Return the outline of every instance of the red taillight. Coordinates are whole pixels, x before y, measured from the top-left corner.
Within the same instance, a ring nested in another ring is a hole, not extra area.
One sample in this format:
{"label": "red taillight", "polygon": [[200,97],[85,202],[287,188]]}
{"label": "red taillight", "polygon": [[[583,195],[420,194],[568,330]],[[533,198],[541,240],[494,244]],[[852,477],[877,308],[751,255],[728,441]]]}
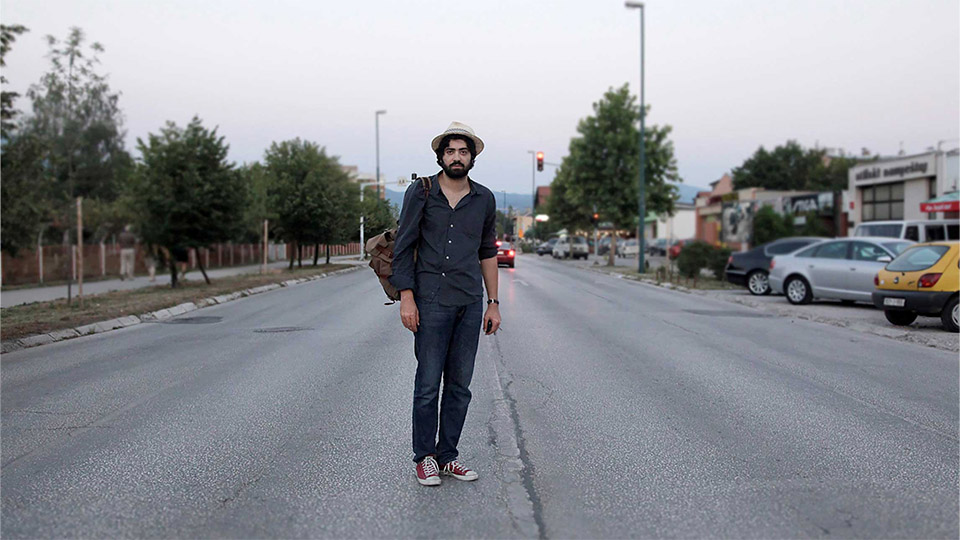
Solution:
{"label": "red taillight", "polygon": [[510,250],[508,254],[508,255],[512,257],[513,256],[515,255],[515,250]]}
{"label": "red taillight", "polygon": [[874,278],[874,282],[875,286],[879,286],[879,276],[877,273]]}
{"label": "red taillight", "polygon": [[773,270],[775,266],[775,260],[773,259],[771,259],[769,266],[769,270]]}
{"label": "red taillight", "polygon": [[920,277],[918,284],[918,288],[926,288],[933,287],[937,283],[940,278],[942,274],[940,273],[932,273],[930,274],[926,274]]}
{"label": "red taillight", "polygon": [[501,241],[497,241],[496,244],[498,247],[502,245],[502,242]]}

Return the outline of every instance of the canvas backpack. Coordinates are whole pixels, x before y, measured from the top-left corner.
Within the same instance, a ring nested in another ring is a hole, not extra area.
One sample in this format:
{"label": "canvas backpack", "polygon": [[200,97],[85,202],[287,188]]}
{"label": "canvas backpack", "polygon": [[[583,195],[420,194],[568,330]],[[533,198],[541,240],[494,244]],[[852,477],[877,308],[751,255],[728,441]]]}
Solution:
{"label": "canvas backpack", "polygon": [[[397,233],[397,228],[393,228],[368,240],[365,245],[365,251],[370,257],[369,265],[377,276],[385,293],[391,301],[384,304],[391,305],[400,299],[400,293],[389,280],[393,273],[392,268],[394,257],[394,249]],[[423,185],[425,197],[428,197],[431,186],[431,180],[426,176],[419,179]],[[416,251],[414,251],[414,260],[416,260]]]}

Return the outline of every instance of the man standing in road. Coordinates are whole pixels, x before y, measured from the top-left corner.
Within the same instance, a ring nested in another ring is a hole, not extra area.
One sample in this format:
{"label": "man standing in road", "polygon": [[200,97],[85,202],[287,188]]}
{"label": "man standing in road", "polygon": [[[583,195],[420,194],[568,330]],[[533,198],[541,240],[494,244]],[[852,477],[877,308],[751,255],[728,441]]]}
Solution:
{"label": "man standing in road", "polygon": [[[485,145],[469,126],[454,121],[444,132],[434,138],[431,145],[442,170],[431,178],[428,194],[422,179],[415,182],[405,192],[396,241],[391,282],[401,294],[401,317],[403,325],[414,333],[417,366],[413,404],[413,448],[417,479],[421,485],[433,486],[441,484],[440,474],[467,481],[477,480],[478,474],[458,461],[457,447],[471,397],[470,387],[481,328],[490,336],[500,327],[496,233],[496,204],[492,191],[468,178],[468,172]],[[487,289],[487,308],[483,314],[483,290],[481,278]],[[438,409],[441,379],[443,383],[443,400]]]}

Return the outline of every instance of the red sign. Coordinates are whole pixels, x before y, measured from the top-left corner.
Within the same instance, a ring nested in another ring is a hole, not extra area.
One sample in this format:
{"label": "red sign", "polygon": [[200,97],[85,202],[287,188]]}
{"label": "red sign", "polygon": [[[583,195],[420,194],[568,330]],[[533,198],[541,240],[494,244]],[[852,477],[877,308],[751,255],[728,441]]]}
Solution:
{"label": "red sign", "polygon": [[960,201],[944,201],[946,202],[921,203],[920,208],[921,212],[956,212],[960,211]]}

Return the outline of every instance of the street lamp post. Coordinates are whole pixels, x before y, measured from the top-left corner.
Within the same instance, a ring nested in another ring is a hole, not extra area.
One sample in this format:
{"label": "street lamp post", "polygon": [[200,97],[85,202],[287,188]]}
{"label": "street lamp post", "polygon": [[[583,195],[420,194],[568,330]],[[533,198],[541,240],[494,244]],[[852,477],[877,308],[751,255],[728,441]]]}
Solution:
{"label": "street lamp post", "polygon": [[380,200],[380,187],[379,183],[380,179],[379,148],[379,116],[382,114],[386,114],[387,110],[378,110],[375,112],[376,140],[376,170],[377,192],[377,199]]}
{"label": "street lamp post", "polygon": [[640,2],[626,1],[625,6],[629,9],[638,9],[640,25],[640,152],[639,183],[639,239],[638,270],[641,274],[645,272],[645,185],[645,111],[644,88],[644,4]]}

